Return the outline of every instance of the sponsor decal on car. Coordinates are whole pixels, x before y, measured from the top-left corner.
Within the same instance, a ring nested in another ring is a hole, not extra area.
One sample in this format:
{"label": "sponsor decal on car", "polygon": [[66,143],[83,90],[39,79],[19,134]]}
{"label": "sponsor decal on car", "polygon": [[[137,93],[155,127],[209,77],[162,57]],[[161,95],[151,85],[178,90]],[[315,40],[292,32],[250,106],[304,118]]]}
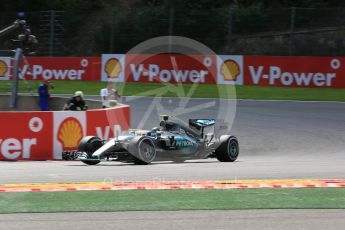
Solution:
{"label": "sponsor decal on car", "polygon": [[194,145],[191,141],[185,140],[176,140],[176,146],[178,147],[182,147],[193,146]]}

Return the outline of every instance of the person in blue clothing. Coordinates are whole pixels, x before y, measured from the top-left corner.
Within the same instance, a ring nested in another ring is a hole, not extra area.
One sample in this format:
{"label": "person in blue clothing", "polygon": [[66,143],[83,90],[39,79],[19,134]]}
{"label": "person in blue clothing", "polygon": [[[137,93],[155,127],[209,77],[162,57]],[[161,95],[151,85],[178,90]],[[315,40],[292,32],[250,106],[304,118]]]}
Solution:
{"label": "person in blue clothing", "polygon": [[46,80],[41,84],[40,85],[38,89],[39,101],[39,106],[42,112],[43,111],[48,111],[49,109],[49,97],[50,99],[49,89],[52,89],[52,86],[50,85],[50,81]]}

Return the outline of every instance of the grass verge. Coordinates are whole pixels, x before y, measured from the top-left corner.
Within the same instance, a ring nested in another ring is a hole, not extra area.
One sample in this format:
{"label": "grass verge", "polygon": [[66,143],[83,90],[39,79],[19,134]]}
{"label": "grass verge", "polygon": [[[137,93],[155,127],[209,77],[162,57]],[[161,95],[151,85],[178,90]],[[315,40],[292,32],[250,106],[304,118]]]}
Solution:
{"label": "grass verge", "polygon": [[0,213],[63,212],[84,212],[88,211],[92,212],[105,211],[135,211],[144,210],[148,211],[191,210],[218,210],[261,209],[326,209],[330,208],[335,209],[345,209],[345,189],[341,188],[303,188],[301,189],[240,189],[218,190],[214,189],[202,190],[137,190],[115,191],[79,191],[57,192],[38,192],[0,193]]}
{"label": "grass verge", "polygon": [[[235,98],[242,99],[280,100],[294,100],[317,101],[345,101],[345,89],[314,88],[300,88],[278,87],[241,86],[236,86],[236,93],[233,86],[221,85],[193,85],[189,84],[181,85],[173,85],[163,86],[160,84],[134,83],[127,83],[125,84],[119,84],[115,87],[120,91],[120,95],[129,96],[137,95],[140,96],[188,97],[197,98],[224,98],[231,99]],[[77,90],[82,90],[87,95],[98,95],[101,88],[104,88],[106,84],[102,82],[70,81],[55,81],[54,83],[55,89],[51,91],[51,93],[58,94],[72,94]],[[11,83],[8,81],[2,81],[0,88],[0,92],[11,92]],[[28,81],[27,82],[33,90],[34,93],[36,93],[38,85],[42,82],[38,81]],[[20,92],[24,93],[28,92],[27,85],[22,80],[19,85]]]}

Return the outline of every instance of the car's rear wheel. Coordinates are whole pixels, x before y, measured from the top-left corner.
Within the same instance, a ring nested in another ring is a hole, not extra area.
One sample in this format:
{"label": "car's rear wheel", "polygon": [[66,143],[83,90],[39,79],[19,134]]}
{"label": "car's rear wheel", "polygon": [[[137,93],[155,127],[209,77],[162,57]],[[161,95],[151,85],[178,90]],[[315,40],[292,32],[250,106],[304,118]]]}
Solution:
{"label": "car's rear wheel", "polygon": [[84,163],[88,165],[95,165],[101,162],[98,160],[93,160],[91,155],[103,145],[103,141],[100,138],[92,136],[88,136],[83,138],[78,147],[78,152],[82,152],[87,155],[85,156],[89,159],[87,160],[80,160]]}
{"label": "car's rear wheel", "polygon": [[134,163],[140,165],[145,165],[149,164],[155,159],[156,155],[156,149],[154,144],[152,140],[148,138],[142,138],[138,143],[138,156],[136,157],[134,157]]}
{"label": "car's rear wheel", "polygon": [[224,162],[232,162],[236,160],[239,154],[239,146],[237,138],[233,136],[225,136],[225,135],[221,137],[221,142],[220,146],[216,149],[215,154],[216,157],[219,161]]}

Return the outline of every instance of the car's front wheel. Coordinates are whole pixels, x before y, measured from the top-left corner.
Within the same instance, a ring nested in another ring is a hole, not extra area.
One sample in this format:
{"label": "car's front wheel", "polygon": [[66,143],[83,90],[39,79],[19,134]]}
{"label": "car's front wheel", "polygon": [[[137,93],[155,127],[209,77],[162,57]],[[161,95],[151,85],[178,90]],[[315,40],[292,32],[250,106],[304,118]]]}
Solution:
{"label": "car's front wheel", "polygon": [[99,163],[101,161],[92,159],[92,154],[97,150],[103,145],[103,141],[100,138],[92,136],[88,136],[83,138],[78,147],[78,152],[81,152],[87,156],[84,156],[88,159],[84,160],[80,160],[84,163],[88,165],[95,165]]}

